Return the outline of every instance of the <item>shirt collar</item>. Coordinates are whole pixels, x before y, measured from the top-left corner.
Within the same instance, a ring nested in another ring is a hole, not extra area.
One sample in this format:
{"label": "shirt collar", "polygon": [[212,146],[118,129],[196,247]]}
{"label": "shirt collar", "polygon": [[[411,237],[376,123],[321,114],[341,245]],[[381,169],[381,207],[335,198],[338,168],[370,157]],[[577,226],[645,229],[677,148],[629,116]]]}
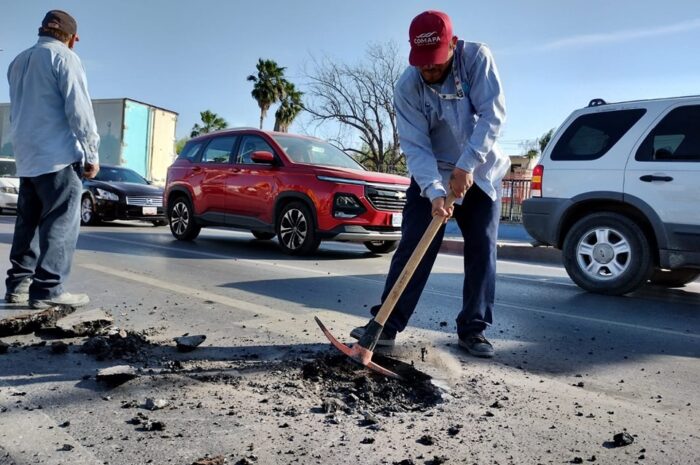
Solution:
{"label": "shirt collar", "polygon": [[44,36],[40,36],[37,43],[55,43],[53,42],[63,45],[67,45],[59,40],[52,37]]}

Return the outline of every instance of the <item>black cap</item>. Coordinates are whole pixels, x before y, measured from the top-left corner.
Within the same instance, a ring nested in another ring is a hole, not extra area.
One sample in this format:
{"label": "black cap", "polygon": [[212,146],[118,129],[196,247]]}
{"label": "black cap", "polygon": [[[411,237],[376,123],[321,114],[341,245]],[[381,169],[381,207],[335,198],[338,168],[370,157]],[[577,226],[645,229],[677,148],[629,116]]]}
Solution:
{"label": "black cap", "polygon": [[72,35],[77,34],[77,24],[74,18],[63,10],[50,10],[45,16],[42,22],[42,27],[48,29],[57,29],[67,34]]}

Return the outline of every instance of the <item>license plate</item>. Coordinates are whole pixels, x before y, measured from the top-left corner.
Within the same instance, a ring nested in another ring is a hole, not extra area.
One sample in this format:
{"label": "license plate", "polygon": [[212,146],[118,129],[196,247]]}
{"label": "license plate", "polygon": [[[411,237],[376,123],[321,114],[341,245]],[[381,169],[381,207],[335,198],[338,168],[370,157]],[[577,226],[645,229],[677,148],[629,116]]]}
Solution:
{"label": "license plate", "polygon": [[157,207],[142,207],[142,211],[143,215],[157,215]]}
{"label": "license plate", "polygon": [[391,223],[392,227],[401,227],[402,219],[403,218],[402,213],[395,213],[397,214],[392,214],[391,219]]}

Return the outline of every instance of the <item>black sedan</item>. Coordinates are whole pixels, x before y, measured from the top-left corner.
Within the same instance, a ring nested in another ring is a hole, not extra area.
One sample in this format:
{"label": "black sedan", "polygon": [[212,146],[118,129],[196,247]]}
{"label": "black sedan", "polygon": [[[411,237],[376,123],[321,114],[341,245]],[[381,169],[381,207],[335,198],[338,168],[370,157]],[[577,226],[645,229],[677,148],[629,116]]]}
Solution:
{"label": "black sedan", "polygon": [[162,226],[167,224],[163,208],[163,188],[153,185],[136,172],[128,168],[113,166],[101,166],[98,175],[93,179],[83,179],[83,186],[84,190],[81,201],[81,225],[93,225],[101,221],[122,220],[137,220],[148,221],[157,226]]}

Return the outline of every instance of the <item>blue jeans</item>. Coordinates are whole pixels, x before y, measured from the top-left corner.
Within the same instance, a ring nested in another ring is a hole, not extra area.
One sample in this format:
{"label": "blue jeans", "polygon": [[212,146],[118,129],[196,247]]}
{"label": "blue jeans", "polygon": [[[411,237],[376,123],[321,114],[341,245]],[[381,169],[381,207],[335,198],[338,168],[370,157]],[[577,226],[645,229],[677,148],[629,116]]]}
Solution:
{"label": "blue jeans", "polygon": [[[496,246],[498,225],[500,213],[499,202],[495,202],[474,184],[468,191],[461,205],[456,205],[453,215],[460,229],[464,239],[464,277],[462,306],[456,320],[459,337],[463,339],[470,336],[481,334],[492,322],[495,297],[496,262]],[[407,193],[407,201],[403,211],[402,237],[392,260],[381,301],[384,302],[432,219],[431,213],[432,207],[430,200],[420,196],[420,188],[413,179]],[[405,329],[426,284],[441,245],[445,229],[444,225],[438,232],[386,323],[384,330],[386,335],[390,337]],[[380,308],[379,304],[372,308],[372,314],[376,315]]]}
{"label": "blue jeans", "polygon": [[21,177],[20,182],[15,228],[10,256],[11,267],[8,271],[6,282],[7,293],[16,293],[30,282],[29,291],[29,300],[43,300],[55,297],[63,293],[62,285],[69,275],[80,227],[80,203],[82,188],[79,171],[80,164],[72,164],[56,172],[33,177]]}

